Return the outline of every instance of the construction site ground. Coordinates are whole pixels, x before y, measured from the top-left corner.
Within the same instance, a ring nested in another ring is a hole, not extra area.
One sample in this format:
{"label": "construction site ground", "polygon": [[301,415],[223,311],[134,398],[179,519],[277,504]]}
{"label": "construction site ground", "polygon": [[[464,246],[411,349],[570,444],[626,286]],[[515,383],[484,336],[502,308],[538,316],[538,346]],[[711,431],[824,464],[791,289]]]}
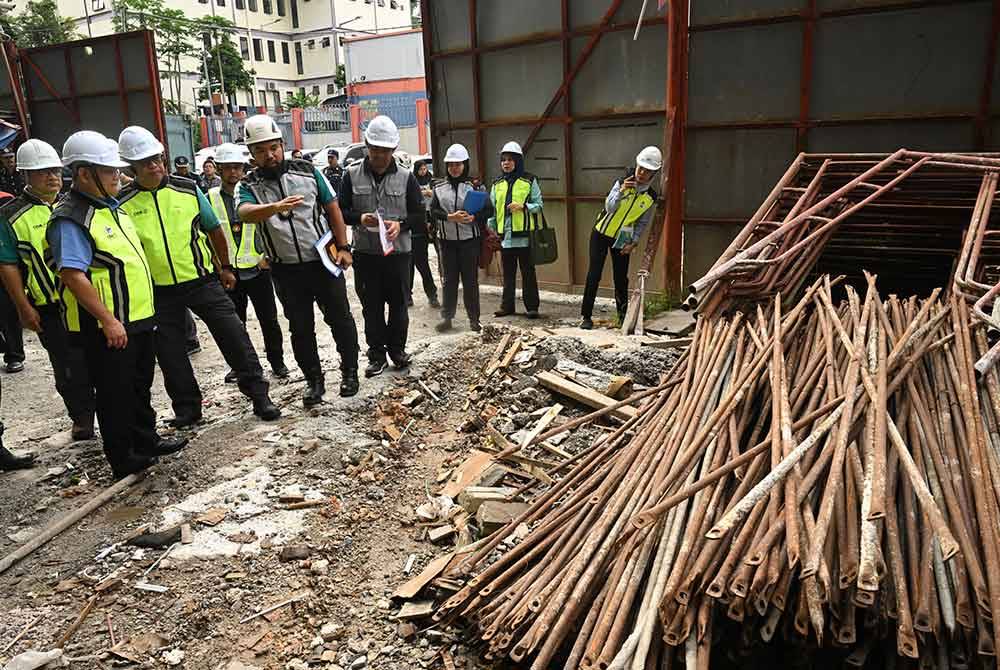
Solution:
{"label": "construction site ground", "polygon": [[[575,328],[579,304],[562,296],[543,301],[541,320],[491,318],[499,296],[483,291],[484,334],[471,333],[460,315],[455,333],[437,334],[433,327],[439,317],[417,289],[409,325],[413,369],[364,380],[357,398],[339,399],[335,349],[328,327],[318,327],[321,354],[327,370],[327,402],[311,412],[301,407],[302,375],[294,366],[286,336],[286,358],[294,374],[287,380],[272,380],[271,394],[285,414],[275,423],[257,422],[235,386],[223,384],[226,365],[204,327],[200,328],[203,350],[192,359],[205,396],[204,423],[186,433],[192,441],[184,452],[164,459],[144,480],[0,576],[0,662],[28,649],[51,650],[96,594],[95,605],[64,649],[75,667],[276,668],[442,667],[441,649],[452,649],[448,659],[460,668],[489,667],[445,632],[423,628],[402,638],[392,591],[444,550],[426,540],[427,529],[415,521],[414,510],[441,481],[442,472],[464,459],[477,438],[457,432],[467,417],[467,389],[497,344],[496,325],[549,329],[561,336],[586,336],[606,350],[618,336],[609,328],[585,333]],[[71,444],[64,410],[51,381],[49,363],[35,335],[26,332],[26,371],[2,377],[6,445],[16,452],[32,452],[40,459],[35,469],[0,476],[0,556],[7,555],[46,526],[112,483],[98,440]],[[419,380],[436,390],[440,403],[427,398],[412,413],[413,422],[399,441],[387,440],[383,431],[385,402]],[[147,525],[153,530],[189,521],[194,535],[154,566],[166,549],[128,547],[123,541]],[[172,434],[165,422],[173,415],[158,371],[153,396],[163,435]],[[289,509],[278,498],[290,490],[306,499],[327,501],[309,509]],[[251,620],[247,617],[293,598],[301,600]],[[260,330],[252,317],[248,329],[261,352]],[[203,518],[206,510],[221,510],[224,519]],[[363,332],[359,305],[354,301],[357,323]],[[151,584],[158,592],[138,589],[135,584]],[[95,594],[95,585],[110,586]]]}

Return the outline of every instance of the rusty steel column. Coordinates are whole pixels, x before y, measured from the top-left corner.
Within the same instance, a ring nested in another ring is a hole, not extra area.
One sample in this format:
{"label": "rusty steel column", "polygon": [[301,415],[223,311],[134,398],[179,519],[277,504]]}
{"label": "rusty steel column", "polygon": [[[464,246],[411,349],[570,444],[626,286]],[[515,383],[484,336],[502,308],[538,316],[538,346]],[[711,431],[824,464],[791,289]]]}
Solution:
{"label": "rusty steel column", "polygon": [[979,151],[985,150],[990,139],[988,135],[988,126],[989,112],[992,95],[992,89],[998,45],[998,33],[1000,33],[1000,0],[995,0],[992,4],[992,20],[990,25],[986,51],[983,84],[977,115],[975,121],[975,148]]}
{"label": "rusty steel column", "polygon": [[810,101],[814,60],[814,41],[817,13],[816,0],[809,0],[807,7],[803,15],[803,34],[800,83],[800,101],[796,140],[796,153],[807,152],[810,108]]}
{"label": "rusty steel column", "polygon": [[[566,214],[567,253],[568,267],[568,283],[570,287],[576,286],[576,269],[577,265],[575,240],[576,236],[575,215],[576,201],[570,198],[575,194],[573,174],[574,157],[573,144],[573,132],[571,94],[573,89],[569,88],[564,95],[564,115],[569,121],[563,125],[564,153],[564,191],[567,198],[565,202]],[[568,0],[561,0],[563,79],[568,80],[571,68],[569,4]]]}
{"label": "rusty steel column", "polygon": [[[425,89],[430,109],[430,127],[431,153],[433,158],[436,144],[436,133],[434,107],[434,97],[433,46],[433,33],[431,29],[431,17],[430,0],[420,0],[422,37],[424,53]],[[352,128],[354,127],[352,115]]]}
{"label": "rusty steel column", "polygon": [[688,3],[683,0],[671,0],[669,9],[668,36],[667,109],[675,108],[674,137],[671,146],[671,155],[666,157],[670,193],[665,223],[666,233],[663,237],[665,272],[665,290],[668,295],[679,299],[682,282],[682,251],[683,229],[685,144],[687,109],[688,18]]}
{"label": "rusty steel column", "polygon": [[485,157],[483,141],[480,93],[480,58],[478,49],[477,0],[469,0],[469,24],[470,44],[473,50],[472,59],[473,95],[474,119],[476,125],[475,132],[475,146],[477,157],[477,164],[478,174],[481,180],[485,181]]}

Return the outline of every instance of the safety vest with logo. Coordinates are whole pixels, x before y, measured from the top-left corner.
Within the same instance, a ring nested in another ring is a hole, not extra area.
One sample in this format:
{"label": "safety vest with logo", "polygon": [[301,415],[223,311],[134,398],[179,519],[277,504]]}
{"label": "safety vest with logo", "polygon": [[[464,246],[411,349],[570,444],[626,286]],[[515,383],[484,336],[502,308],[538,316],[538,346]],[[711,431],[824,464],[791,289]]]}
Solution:
{"label": "safety vest with logo", "polygon": [[[93,247],[93,259],[86,273],[100,300],[129,331],[134,331],[145,325],[151,326],[154,313],[153,279],[140,237],[129,216],[121,210],[114,211],[107,207],[96,207],[85,197],[73,191],[53,209],[52,220],[68,219],[83,228]],[[85,313],[72,292],[60,283],[60,296],[62,301],[64,322],[69,332],[80,332]]]}
{"label": "safety vest with logo", "polygon": [[[411,172],[394,164],[387,171],[378,183],[370,171],[368,161],[366,160],[355,164],[347,169],[352,191],[352,210],[363,213],[372,213],[382,209],[384,220],[404,222],[408,215],[406,195]],[[382,247],[378,230],[361,225],[355,225],[352,230],[354,252],[365,254],[382,254]],[[412,239],[409,229],[401,231],[393,243],[393,253],[410,253],[412,249]]]}
{"label": "safety vest with logo", "polygon": [[195,182],[183,177],[169,176],[163,185],[153,191],[141,189],[136,180],[121,190],[120,207],[131,218],[140,237],[156,286],[172,286],[212,275],[214,271],[211,252],[206,234],[201,230],[200,210]]}
{"label": "safety vest with logo", "polygon": [[248,189],[258,204],[276,203],[290,195],[299,195],[303,200],[288,214],[276,214],[259,223],[262,240],[269,260],[276,264],[294,264],[319,261],[319,253],[314,247],[327,231],[323,206],[319,198],[319,188],[316,177],[316,169],[308,160],[287,159],[275,173],[264,174],[259,168],[250,171],[240,184],[240,189]]}
{"label": "safety vest with logo", "polygon": [[[537,214],[533,214],[528,211],[526,204],[531,192],[534,176],[526,173],[514,181],[512,188],[503,177],[494,182],[491,195],[496,213],[497,229],[498,234],[503,237],[506,231],[506,221],[509,215],[512,235],[518,237],[527,235],[530,230],[537,228]],[[507,212],[507,202],[521,204],[525,208],[515,212]],[[512,192],[508,201],[508,190]]]}
{"label": "safety vest with logo", "polygon": [[43,306],[59,303],[55,275],[45,262],[45,256],[48,250],[48,243],[45,236],[52,209],[48,204],[26,191],[21,196],[6,204],[0,211],[0,219],[5,219],[10,224],[15,236],[18,254],[25,271],[25,283],[29,297],[35,306]]}
{"label": "safety vest with logo", "polygon": [[602,211],[597,220],[595,227],[599,233],[614,239],[623,228],[628,231],[632,231],[636,222],[655,204],[657,196],[651,189],[641,193],[634,189],[622,190],[617,209],[613,212]]}
{"label": "safety vest with logo", "polygon": [[209,199],[215,211],[227,234],[226,238],[229,245],[230,257],[234,259],[234,264],[237,269],[249,270],[257,267],[263,257],[263,253],[256,245],[256,223],[236,221],[234,231],[234,224],[230,221],[227,209],[221,193],[221,187],[216,187],[209,190]]}

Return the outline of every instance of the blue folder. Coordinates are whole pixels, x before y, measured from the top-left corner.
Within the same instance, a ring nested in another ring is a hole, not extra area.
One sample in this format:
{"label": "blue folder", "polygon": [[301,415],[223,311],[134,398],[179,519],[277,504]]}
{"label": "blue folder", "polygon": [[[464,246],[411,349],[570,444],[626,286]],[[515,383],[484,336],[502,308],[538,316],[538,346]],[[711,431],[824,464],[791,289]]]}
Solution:
{"label": "blue folder", "polygon": [[484,191],[470,191],[465,197],[463,207],[465,211],[471,215],[475,215],[482,210],[488,198],[488,194]]}

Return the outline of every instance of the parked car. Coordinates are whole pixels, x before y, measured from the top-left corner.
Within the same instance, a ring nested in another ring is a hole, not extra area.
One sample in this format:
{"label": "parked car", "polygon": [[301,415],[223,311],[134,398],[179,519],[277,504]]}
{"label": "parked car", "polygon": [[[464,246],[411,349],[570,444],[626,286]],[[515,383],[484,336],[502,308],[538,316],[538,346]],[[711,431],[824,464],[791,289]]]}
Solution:
{"label": "parked car", "polygon": [[314,165],[320,168],[326,167],[327,163],[327,153],[328,149],[337,149],[340,159],[340,164],[345,168],[360,160],[363,160],[365,156],[365,145],[362,143],[354,143],[344,146],[332,145],[327,145],[313,152],[310,158]]}
{"label": "parked car", "polygon": [[[216,146],[202,148],[196,152],[194,160],[195,164],[195,172],[201,173],[205,160],[210,157],[215,158]],[[250,152],[246,145],[238,144],[238,146],[242,149],[244,161],[248,163],[250,159]]]}

